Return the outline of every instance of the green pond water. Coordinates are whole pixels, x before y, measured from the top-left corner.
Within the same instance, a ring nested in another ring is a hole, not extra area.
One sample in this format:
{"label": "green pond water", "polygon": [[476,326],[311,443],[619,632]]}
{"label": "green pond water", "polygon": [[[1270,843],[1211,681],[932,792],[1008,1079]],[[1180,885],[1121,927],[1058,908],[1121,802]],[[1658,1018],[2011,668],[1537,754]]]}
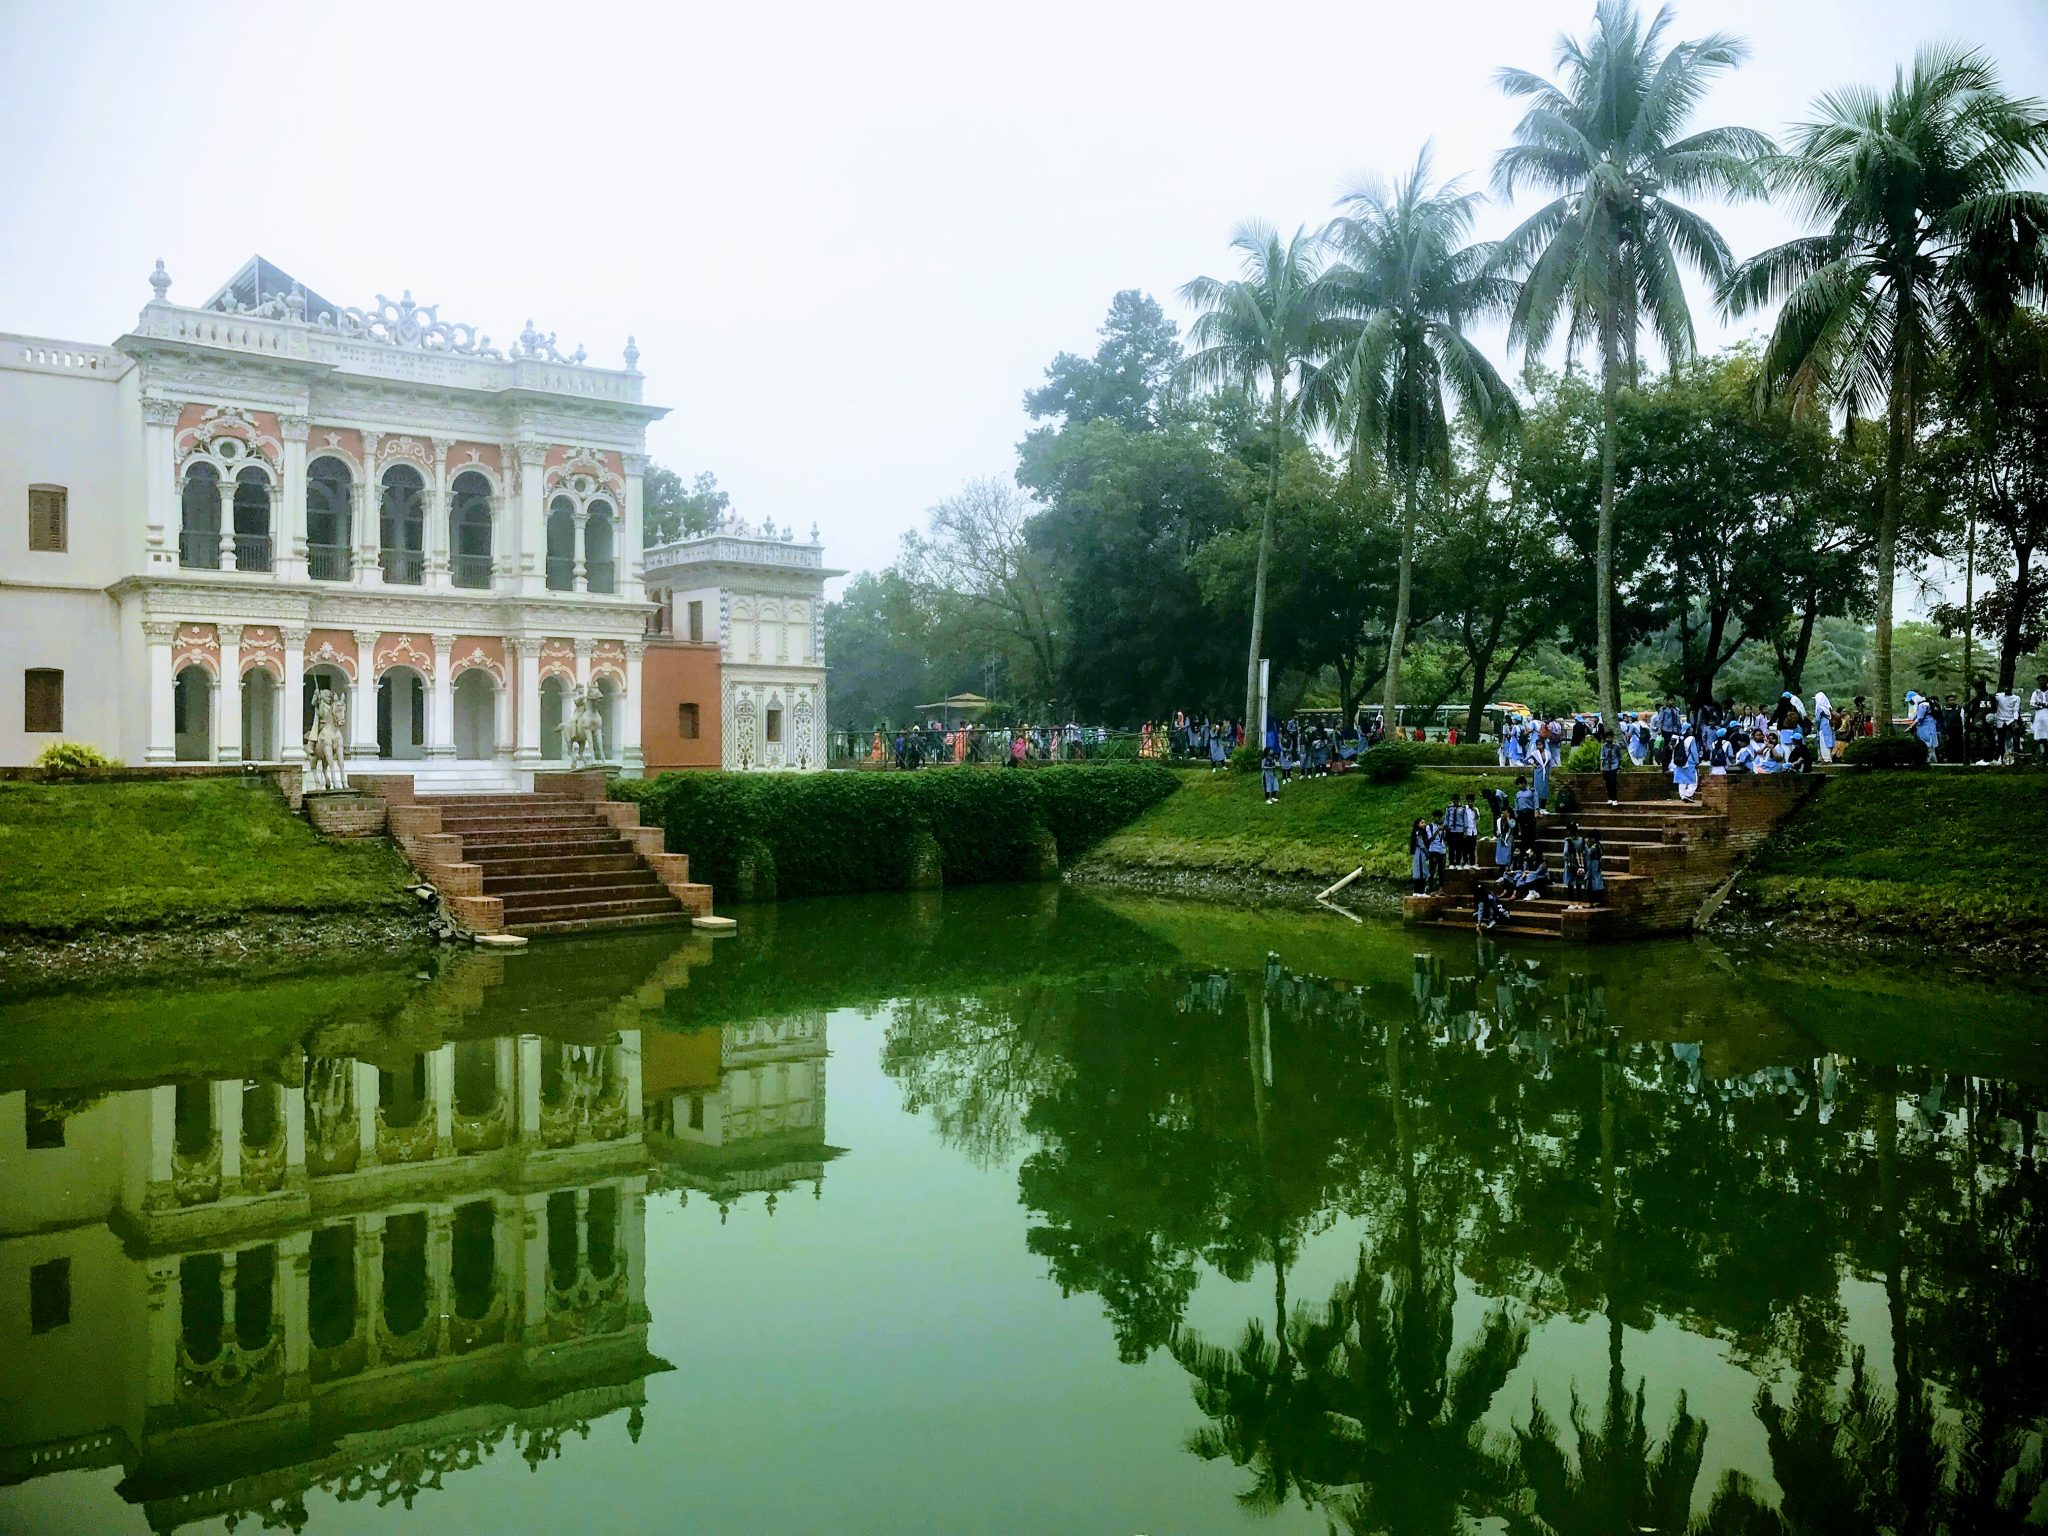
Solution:
{"label": "green pond water", "polygon": [[2048,1380],[2048,995],[1832,951],[1672,942],[1589,951],[1507,946],[1338,917],[1093,898],[1055,887],[822,901],[744,912],[732,938],[671,932],[389,966],[349,953],[318,969],[0,997],[0,1531],[762,1532],[2000,1531],[2038,1517]]}

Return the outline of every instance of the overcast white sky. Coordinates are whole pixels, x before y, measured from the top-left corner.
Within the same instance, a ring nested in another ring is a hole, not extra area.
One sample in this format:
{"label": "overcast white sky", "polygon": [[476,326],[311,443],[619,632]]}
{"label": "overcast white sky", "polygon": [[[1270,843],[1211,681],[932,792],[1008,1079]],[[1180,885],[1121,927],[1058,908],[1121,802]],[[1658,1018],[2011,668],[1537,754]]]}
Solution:
{"label": "overcast white sky", "polygon": [[[105,342],[131,325],[159,255],[175,278],[171,298],[197,304],[255,251],[341,304],[403,289],[508,344],[526,318],[615,367],[627,334],[637,335],[650,398],[673,409],[649,434],[655,457],[687,473],[713,469],[745,515],[822,528],[833,562],[856,569],[883,564],[930,503],[972,475],[1009,472],[1024,422],[1019,399],[1057,349],[1086,351],[1114,290],[1137,285],[1167,301],[1190,275],[1227,272],[1226,239],[1241,218],[1318,224],[1338,190],[1362,172],[1401,170],[1434,137],[1439,171],[1484,174],[1517,115],[1490,80],[1502,63],[1548,70],[1555,33],[1585,30],[1592,0],[1440,0],[1436,3],[893,5],[259,5],[0,0],[0,330]],[[1880,82],[1931,35],[1986,46],[2012,88],[2048,96],[2048,0],[1682,0],[1673,36],[1728,29],[1749,39],[1754,57],[1710,98],[1698,121],[1783,129],[1819,90],[1848,81]],[[1719,220],[1739,256],[1790,232],[1776,212],[1744,207]]]}

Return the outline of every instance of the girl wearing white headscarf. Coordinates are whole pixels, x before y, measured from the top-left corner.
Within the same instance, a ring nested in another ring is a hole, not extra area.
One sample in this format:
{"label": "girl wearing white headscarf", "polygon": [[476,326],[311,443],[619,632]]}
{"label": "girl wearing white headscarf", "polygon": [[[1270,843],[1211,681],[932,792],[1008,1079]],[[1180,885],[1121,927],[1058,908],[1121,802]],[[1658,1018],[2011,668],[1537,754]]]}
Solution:
{"label": "girl wearing white headscarf", "polygon": [[1837,744],[1833,706],[1825,691],[1817,690],[1814,696],[1813,711],[1818,738],[1820,762],[1831,763]]}

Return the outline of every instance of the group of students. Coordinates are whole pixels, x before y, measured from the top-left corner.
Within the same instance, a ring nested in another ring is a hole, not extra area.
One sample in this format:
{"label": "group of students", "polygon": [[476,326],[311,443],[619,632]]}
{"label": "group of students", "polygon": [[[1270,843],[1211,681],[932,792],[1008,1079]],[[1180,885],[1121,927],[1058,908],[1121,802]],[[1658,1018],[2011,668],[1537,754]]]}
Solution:
{"label": "group of students", "polygon": [[[1491,928],[1502,920],[1512,902],[1550,896],[1555,880],[1541,844],[1540,822],[1549,815],[1547,772],[1536,780],[1518,775],[1512,796],[1497,789],[1455,797],[1434,817],[1415,821],[1410,829],[1411,881],[1416,895],[1440,890],[1446,869],[1480,867],[1479,829],[1483,818],[1490,820],[1493,836],[1491,855],[1494,877],[1477,885],[1476,918],[1480,928]],[[1592,903],[1605,900],[1604,850],[1598,831],[1581,832],[1575,823],[1567,823],[1562,843],[1563,885],[1567,897]]]}
{"label": "group of students", "polygon": [[2048,673],[2038,674],[2024,708],[2016,687],[1991,689],[1983,678],[1977,679],[1967,702],[1950,692],[1944,699],[1908,692],[1909,726],[1927,747],[1933,761],[1956,763],[2013,763],[2030,754],[2048,762]]}

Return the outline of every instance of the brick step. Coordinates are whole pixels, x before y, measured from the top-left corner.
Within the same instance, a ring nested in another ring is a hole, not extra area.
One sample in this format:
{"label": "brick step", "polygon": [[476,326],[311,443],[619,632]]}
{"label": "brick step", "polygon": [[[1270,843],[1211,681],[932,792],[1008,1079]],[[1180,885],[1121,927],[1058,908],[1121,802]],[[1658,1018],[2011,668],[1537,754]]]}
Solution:
{"label": "brick step", "polygon": [[[1489,937],[1524,937],[1556,940],[1562,937],[1559,928],[1528,925],[1513,921],[1503,921],[1486,931]],[[1476,918],[1468,908],[1461,916],[1441,916],[1423,921],[1416,926],[1432,926],[1470,933],[1476,930]]]}
{"label": "brick step", "polygon": [[691,915],[678,906],[672,912],[635,915],[557,919],[508,923],[506,931],[523,936],[554,936],[620,929],[665,926],[688,922]]}
{"label": "brick step", "polygon": [[440,793],[418,792],[415,797],[415,803],[444,807],[463,805],[491,806],[556,805],[588,806],[591,802],[577,797],[551,793],[507,791],[494,792],[477,791]]}
{"label": "brick step", "polygon": [[609,846],[599,850],[590,845],[615,843],[624,848],[626,842],[613,827],[600,823],[592,823],[577,828],[532,830],[515,828],[482,832],[472,836],[464,834],[464,855],[466,859],[487,849],[532,851],[558,848],[576,852],[613,851]]}
{"label": "brick step", "polygon": [[543,876],[554,879],[590,874],[605,874],[644,869],[645,864],[636,853],[627,851],[583,854],[549,854],[530,856],[476,858],[466,852],[463,861],[484,865],[486,882],[499,877]]}
{"label": "brick step", "polygon": [[511,831],[563,833],[610,827],[610,824],[592,816],[576,817],[528,815],[508,816],[451,816],[444,813],[441,820],[441,831],[470,835],[492,834]]}
{"label": "brick step", "polygon": [[507,914],[540,906],[575,906],[651,898],[672,899],[667,890],[650,871],[637,879],[630,874],[599,877],[580,876],[571,877],[576,883],[542,883],[509,890],[486,882],[486,894],[501,896]]}
{"label": "brick step", "polygon": [[482,878],[484,894],[510,897],[531,893],[549,894],[562,890],[650,888],[656,890],[665,889],[649,867],[635,860],[635,867],[604,871],[585,871],[520,874],[501,874],[496,866],[487,866]]}
{"label": "brick step", "polygon": [[512,908],[508,905],[505,915],[507,926],[516,928],[531,924],[586,921],[622,917],[687,916],[681,903],[665,893],[652,897],[582,902],[559,902]]}
{"label": "brick step", "polygon": [[[1536,903],[1514,903],[1509,909],[1510,914],[1494,931],[1508,930],[1555,937],[1561,934],[1564,922],[1562,910],[1546,911]],[[1476,923],[1475,909],[1469,904],[1454,904],[1443,909],[1435,920],[1452,926],[1470,928]]]}

